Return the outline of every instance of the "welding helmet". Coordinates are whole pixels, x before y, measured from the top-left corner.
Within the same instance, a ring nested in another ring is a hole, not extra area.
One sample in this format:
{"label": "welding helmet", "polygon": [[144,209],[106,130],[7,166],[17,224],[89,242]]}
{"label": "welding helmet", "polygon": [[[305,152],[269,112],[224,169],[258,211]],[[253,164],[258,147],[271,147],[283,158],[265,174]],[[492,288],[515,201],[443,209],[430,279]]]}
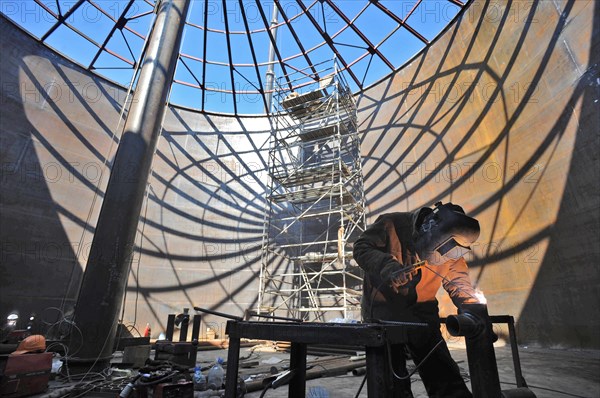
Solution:
{"label": "welding helmet", "polygon": [[464,211],[460,206],[449,203],[444,204],[437,202],[433,209],[424,208],[419,211],[415,224],[415,243],[417,251],[421,259],[426,260],[433,265],[440,265],[451,260],[456,260],[464,256],[471,250],[470,245],[477,240],[481,231],[477,220],[466,215]]}

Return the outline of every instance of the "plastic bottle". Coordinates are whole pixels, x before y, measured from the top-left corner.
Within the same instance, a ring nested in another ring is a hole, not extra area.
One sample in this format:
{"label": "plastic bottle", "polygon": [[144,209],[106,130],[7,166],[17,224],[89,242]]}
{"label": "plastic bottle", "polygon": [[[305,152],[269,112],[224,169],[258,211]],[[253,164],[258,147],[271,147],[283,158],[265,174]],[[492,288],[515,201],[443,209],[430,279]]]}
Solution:
{"label": "plastic bottle", "polygon": [[203,374],[200,367],[196,366],[193,378],[194,390],[199,391],[203,391],[207,389],[207,382],[206,378]]}
{"label": "plastic bottle", "polygon": [[224,360],[220,357],[217,358],[217,363],[210,369],[208,373],[207,380],[208,388],[213,390],[217,390],[221,389],[223,385],[224,371],[222,365]]}
{"label": "plastic bottle", "polygon": [[151,328],[149,323],[148,322],[145,328],[143,333],[143,337],[151,337]]}

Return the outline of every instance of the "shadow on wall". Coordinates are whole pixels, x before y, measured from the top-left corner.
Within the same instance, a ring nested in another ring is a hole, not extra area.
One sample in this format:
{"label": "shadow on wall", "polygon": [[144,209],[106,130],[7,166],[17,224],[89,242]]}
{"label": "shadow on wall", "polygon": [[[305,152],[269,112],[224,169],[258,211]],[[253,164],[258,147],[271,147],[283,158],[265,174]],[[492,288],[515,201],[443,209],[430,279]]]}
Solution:
{"label": "shadow on wall", "polygon": [[[240,316],[247,310],[255,307],[257,301],[263,227],[264,197],[266,186],[266,154],[270,132],[267,119],[210,116],[172,106],[168,111],[164,125],[164,131],[154,161],[147,202],[142,211],[137,244],[141,255],[135,260],[129,283],[125,318],[134,323],[136,317],[157,326],[153,331],[157,334],[166,328],[166,315],[197,306]],[[224,336],[224,319],[209,316],[203,318],[219,336]],[[145,301],[143,306],[137,305],[138,297]]]}
{"label": "shadow on wall", "polygon": [[[361,94],[359,99],[366,191],[371,219],[383,212],[412,210],[441,200],[459,203],[482,223],[482,236],[468,259],[475,284],[486,293],[491,313],[517,315],[521,341],[600,348],[598,308],[591,315],[584,304],[599,301],[598,274],[593,261],[600,254],[597,244],[599,234],[598,157],[598,39],[598,4],[594,2],[567,1],[560,5],[553,2],[481,2],[472,3],[457,22],[429,48],[396,74]],[[448,313],[455,311],[446,295],[440,295],[442,311]]]}
{"label": "shadow on wall", "polygon": [[119,92],[114,86],[88,76],[77,76],[71,63],[42,48],[2,16],[0,20],[2,57],[1,62],[2,89],[1,126],[1,174],[0,227],[2,288],[0,295],[0,316],[5,317],[8,312],[18,310],[23,322],[19,327],[24,327],[31,313],[51,325],[71,310],[75,302],[91,235],[94,229],[96,212],[102,199],[102,177],[106,174],[109,148],[116,148],[117,138],[113,133],[112,121],[117,121],[119,106],[114,95]]}
{"label": "shadow on wall", "polygon": [[[2,54],[1,61],[2,82],[1,135],[2,160],[1,215],[0,223],[2,288],[0,292],[0,317],[17,308],[23,316],[33,312],[41,314],[47,328],[71,310],[75,302],[107,182],[112,159],[118,144],[119,111],[127,96],[123,89],[83,70],[29,37],[4,17],[0,17]],[[265,118],[212,117],[177,108],[170,108],[167,114],[138,228],[135,251],[122,320],[128,327],[140,329],[150,322],[155,338],[165,327],[167,315],[195,305],[239,315],[256,304],[263,220],[263,200],[266,181],[264,152],[267,148],[270,126]],[[204,319],[218,326],[223,320]],[[66,332],[57,326],[54,331]]]}
{"label": "shadow on wall", "polygon": [[[569,167],[565,167],[567,181],[558,213],[550,232],[548,250],[521,314],[519,331],[525,340],[536,341],[544,345],[561,345],[599,348],[600,344],[600,307],[589,304],[598,302],[600,295],[600,274],[596,263],[600,253],[598,243],[600,239],[600,192],[598,182],[600,178],[599,144],[600,124],[599,101],[600,97],[600,82],[598,78],[600,70],[600,2],[592,2],[582,11],[591,25],[578,27],[587,34],[592,27],[592,34],[583,35],[579,40],[586,40],[589,36],[587,64],[576,71],[580,76],[553,129],[558,133],[572,127],[576,134]],[[566,19],[574,6],[573,2],[567,4],[563,13]]]}

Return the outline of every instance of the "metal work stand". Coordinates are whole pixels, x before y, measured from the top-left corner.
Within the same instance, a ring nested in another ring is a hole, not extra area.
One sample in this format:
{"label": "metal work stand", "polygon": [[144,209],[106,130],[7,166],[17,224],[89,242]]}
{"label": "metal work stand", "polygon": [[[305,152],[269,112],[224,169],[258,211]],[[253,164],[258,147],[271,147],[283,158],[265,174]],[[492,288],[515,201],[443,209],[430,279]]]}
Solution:
{"label": "metal work stand", "polygon": [[294,372],[289,384],[289,398],[304,398],[306,391],[305,383],[306,379],[306,362],[307,344],[358,345],[365,347],[367,368],[367,389],[369,397],[385,397],[390,381],[386,376],[386,347],[388,343],[395,344],[406,342],[408,326],[404,325],[360,324],[281,322],[254,322],[230,320],[227,324],[226,332],[229,336],[229,346],[227,366],[225,398],[235,398],[237,385],[240,342],[241,338],[287,341],[291,341],[290,369]]}

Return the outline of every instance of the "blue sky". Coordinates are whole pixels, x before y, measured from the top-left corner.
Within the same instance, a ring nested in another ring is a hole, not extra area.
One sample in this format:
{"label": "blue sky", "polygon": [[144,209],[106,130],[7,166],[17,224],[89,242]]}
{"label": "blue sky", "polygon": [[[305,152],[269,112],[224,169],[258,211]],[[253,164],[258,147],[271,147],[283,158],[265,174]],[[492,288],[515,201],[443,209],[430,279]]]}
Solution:
{"label": "blue sky", "polygon": [[[426,46],[425,42],[411,31],[430,42],[461,10],[449,0],[380,0],[380,5],[406,23],[410,29],[402,26],[380,8],[365,0],[336,0],[330,4],[312,0],[281,0],[278,21],[283,22],[283,13],[289,22],[277,28],[277,46],[288,72],[294,68],[301,69],[333,58],[334,52],[320,33],[325,31],[332,39],[332,44],[353,73],[346,72],[346,79],[354,91],[372,84],[391,72],[390,64],[396,69]],[[265,110],[257,87],[265,83],[270,39],[266,29],[272,18],[273,1],[253,0],[192,0],[171,97],[171,103],[218,113],[258,114]],[[83,66],[127,87],[133,74],[133,66],[140,58],[145,38],[153,21],[153,2],[140,0],[133,1],[101,0],[85,2],[75,9],[76,1],[50,0],[0,1],[2,13],[45,43]],[[235,68],[233,82],[231,78],[226,30],[230,32],[231,57]],[[255,68],[244,19],[248,24],[252,44],[259,67]],[[115,23],[123,14],[127,23],[111,35]],[[370,55],[369,46],[356,31],[361,33],[380,54]],[[66,17],[65,22],[55,27],[58,14]],[[284,73],[278,63],[275,71],[278,77]],[[351,21],[356,29],[346,23],[344,16]],[[298,37],[303,49],[297,43],[294,34]],[[233,88],[237,92],[234,104]],[[202,65],[206,53],[206,66]],[[204,29],[205,17],[208,29]]]}

